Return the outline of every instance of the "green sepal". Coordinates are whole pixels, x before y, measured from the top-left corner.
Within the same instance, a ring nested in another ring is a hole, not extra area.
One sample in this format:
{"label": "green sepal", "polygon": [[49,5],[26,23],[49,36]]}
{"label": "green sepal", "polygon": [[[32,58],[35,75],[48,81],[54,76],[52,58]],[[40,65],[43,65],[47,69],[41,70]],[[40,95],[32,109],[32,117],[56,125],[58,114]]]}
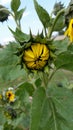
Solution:
{"label": "green sepal", "polygon": [[51,50],[50,52],[50,58],[55,59],[56,57],[56,56]]}

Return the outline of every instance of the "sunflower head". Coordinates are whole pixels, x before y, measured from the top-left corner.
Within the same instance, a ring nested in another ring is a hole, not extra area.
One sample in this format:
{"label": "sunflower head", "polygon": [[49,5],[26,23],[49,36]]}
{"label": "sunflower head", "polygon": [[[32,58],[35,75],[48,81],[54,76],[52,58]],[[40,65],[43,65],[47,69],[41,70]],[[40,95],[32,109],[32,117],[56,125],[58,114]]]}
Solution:
{"label": "sunflower head", "polygon": [[[5,11],[6,10],[1,10],[0,13],[0,22],[3,22],[7,20],[9,15],[9,12]],[[0,5],[0,9],[6,9],[4,6]]]}
{"label": "sunflower head", "polygon": [[36,43],[34,44],[33,44],[27,49],[23,52],[23,62],[26,64],[27,68],[34,70],[39,70],[43,68],[47,63],[49,58],[49,50],[47,46],[44,44]]}
{"label": "sunflower head", "polygon": [[9,102],[14,102],[15,98],[15,94],[10,90],[9,89],[6,93],[6,98],[7,98]]}
{"label": "sunflower head", "polygon": [[69,23],[69,25],[65,33],[65,35],[69,37],[71,42],[73,42],[73,19],[71,19]]}
{"label": "sunflower head", "polygon": [[49,68],[50,62],[53,58],[52,56],[55,56],[51,54],[54,53],[55,49],[56,49],[52,44],[52,40],[48,39],[47,38],[43,36],[43,33],[36,35],[38,36],[33,36],[30,32],[30,40],[26,43],[25,41],[24,44],[20,50],[20,53],[18,50],[17,55],[20,56],[20,63],[23,69],[24,66],[27,70],[28,69],[32,71],[35,70],[40,71],[38,70],[42,71],[47,65]]}
{"label": "sunflower head", "polygon": [[65,11],[65,21],[67,28],[68,26],[71,18],[72,20],[73,17],[73,1],[71,0],[68,6]]}
{"label": "sunflower head", "polygon": [[15,119],[17,116],[16,110],[11,107],[8,106],[5,111],[4,114],[7,118],[11,119]]}

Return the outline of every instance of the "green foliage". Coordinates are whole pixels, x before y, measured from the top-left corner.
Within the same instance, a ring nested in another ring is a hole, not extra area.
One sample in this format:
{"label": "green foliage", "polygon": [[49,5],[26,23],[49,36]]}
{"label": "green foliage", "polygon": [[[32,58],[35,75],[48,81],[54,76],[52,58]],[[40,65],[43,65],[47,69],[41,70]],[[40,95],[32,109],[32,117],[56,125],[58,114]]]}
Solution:
{"label": "green foliage", "polygon": [[64,52],[58,55],[58,56],[55,61],[56,68],[58,69],[62,68],[68,70],[73,71],[73,59],[72,61],[73,57],[73,53],[72,55],[71,53],[67,51],[65,52]]}
{"label": "green foliage", "polygon": [[63,29],[65,27],[65,23],[64,16],[61,15],[57,21],[55,25],[53,30],[55,31],[59,31]]}
{"label": "green foliage", "polygon": [[6,47],[1,50],[0,51],[0,74],[3,79],[6,80],[16,79],[17,78],[24,74],[24,71],[20,69],[22,68],[18,65],[17,65],[19,61],[18,57],[14,54],[17,50],[17,49],[19,46],[17,43],[13,42],[11,42],[11,43],[6,46]]}
{"label": "green foliage", "polygon": [[[39,88],[38,89],[34,94],[32,103],[31,116],[31,121],[30,130],[42,130],[46,129],[46,130],[50,129],[51,130],[71,130],[71,126],[69,126],[70,123],[72,119],[72,105],[73,95],[71,90],[67,90],[66,88],[59,88],[56,86],[51,86],[53,85],[52,83],[49,89],[48,87],[47,96],[45,91],[43,87]],[[67,109],[69,105],[70,107],[71,105],[70,109]]]}
{"label": "green foliage", "polygon": [[16,19],[19,21],[20,21],[22,17],[25,10],[25,8],[22,8],[24,9],[19,9],[21,10],[17,11],[16,15]]}
{"label": "green foliage", "polygon": [[5,129],[9,130],[13,130],[13,126],[10,124],[8,124],[7,121],[4,125],[4,129],[2,130],[7,130]]}
{"label": "green foliage", "polygon": [[17,41],[20,41],[18,42],[22,45],[25,43],[23,42],[28,42],[30,38],[30,36],[24,33],[20,30],[19,30],[17,27],[15,32],[10,28],[9,28],[12,33]]}
{"label": "green foliage", "polygon": [[50,17],[46,10],[44,9],[42,8],[44,7],[42,7],[38,4],[36,0],[34,0],[34,3],[36,11],[40,20],[45,28],[49,26]]}
{"label": "green foliage", "polygon": [[11,3],[11,8],[14,13],[16,13],[21,3],[20,0],[12,0]]}
{"label": "green foliage", "polygon": [[62,39],[64,40],[59,40],[55,41],[57,40],[53,41],[53,43],[56,47],[57,49],[56,53],[59,54],[63,52],[67,51],[67,49],[69,41],[66,39]]}
{"label": "green foliage", "polygon": [[64,130],[62,129],[67,130],[72,130],[73,126],[72,125],[72,117],[73,119],[72,112],[73,114],[72,110],[73,108],[72,104],[73,100],[72,102],[73,98],[73,93],[71,89],[70,90],[66,88],[62,87],[58,87],[58,86],[52,83],[51,83],[48,89],[48,93],[50,97],[51,95],[54,104],[55,106],[56,112],[60,114],[61,118],[59,116],[58,122],[60,120],[59,124],[60,122],[59,126],[60,128],[60,125],[64,125],[62,126],[61,126],[61,130]]}
{"label": "green foliage", "polygon": [[22,84],[18,86],[18,88],[16,92],[16,95],[18,95],[20,99],[21,100],[25,98],[25,92],[27,92],[31,97],[33,95],[34,89],[33,85],[31,83],[25,82],[23,83]]}
{"label": "green foliage", "polygon": [[39,88],[35,93],[33,97],[33,100],[31,114],[31,121],[30,130],[35,130],[33,129],[38,130],[39,128],[39,126],[42,113],[42,109],[46,95],[45,94],[45,90],[43,88]]}

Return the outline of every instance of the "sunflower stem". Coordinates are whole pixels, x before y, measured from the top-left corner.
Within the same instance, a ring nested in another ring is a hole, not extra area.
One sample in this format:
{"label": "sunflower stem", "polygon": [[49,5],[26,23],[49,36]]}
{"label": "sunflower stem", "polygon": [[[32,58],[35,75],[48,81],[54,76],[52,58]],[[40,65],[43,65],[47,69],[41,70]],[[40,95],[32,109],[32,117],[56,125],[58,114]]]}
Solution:
{"label": "sunflower stem", "polygon": [[57,21],[61,14],[62,15],[65,11],[65,9],[63,9],[59,11],[55,19],[54,20],[52,27],[51,26],[50,30],[48,34],[48,38],[51,38],[52,33],[55,25]]}
{"label": "sunflower stem", "polygon": [[42,81],[45,88],[47,88],[48,82],[48,74],[47,74],[43,72],[42,75]]}
{"label": "sunflower stem", "polygon": [[36,86],[33,80],[32,79],[31,75],[28,76],[30,82],[31,82],[34,88],[34,90],[36,90]]}
{"label": "sunflower stem", "polygon": [[52,78],[57,70],[58,69],[54,68],[50,76],[49,77],[48,82],[50,82]]}

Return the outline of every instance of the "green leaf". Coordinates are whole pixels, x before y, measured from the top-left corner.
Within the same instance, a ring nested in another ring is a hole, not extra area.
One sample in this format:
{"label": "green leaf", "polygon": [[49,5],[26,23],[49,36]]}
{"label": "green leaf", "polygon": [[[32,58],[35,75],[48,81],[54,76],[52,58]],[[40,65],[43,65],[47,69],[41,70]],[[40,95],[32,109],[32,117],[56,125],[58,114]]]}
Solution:
{"label": "green leaf", "polygon": [[43,102],[41,110],[41,116],[38,130],[49,130],[50,125],[48,124],[50,120],[50,118],[52,114],[52,112],[50,108],[49,98],[47,97],[46,97]]}
{"label": "green leaf", "polygon": [[[55,113],[56,122],[60,124],[58,125],[61,126],[61,130],[72,130],[73,126],[72,120],[73,118],[73,104],[72,106],[73,100],[73,93],[71,89],[69,89],[62,87],[58,87],[55,85],[53,84],[56,84],[51,82],[49,85],[49,86],[47,94],[51,97],[52,101],[52,105]],[[60,129],[59,127],[58,129]]]}
{"label": "green leaf", "polygon": [[20,45],[14,42],[11,42],[11,43],[6,46],[6,47],[1,50],[0,51],[0,77],[1,75],[2,79],[7,80],[13,80],[19,77],[25,73],[25,71],[21,70],[21,69],[20,65],[17,65],[17,64],[19,61],[19,57],[18,57],[14,54],[17,50],[17,49],[19,46]]}
{"label": "green leaf", "polygon": [[1,106],[0,109],[0,126],[3,125],[4,125],[4,124],[6,120],[5,121],[4,111],[2,110],[4,110]]}
{"label": "green leaf", "polygon": [[58,55],[55,61],[55,65],[57,69],[58,69],[62,68],[70,71],[73,71],[73,54],[71,52],[65,51],[67,52],[64,52]]}
{"label": "green leaf", "polygon": [[65,23],[64,16],[61,15],[58,19],[55,25],[53,30],[56,31],[60,31],[65,27]]}
{"label": "green leaf", "polygon": [[16,127],[14,130],[23,130],[23,128]]}
{"label": "green leaf", "polygon": [[72,44],[68,46],[68,51],[71,51],[69,52],[73,53],[73,44]]}
{"label": "green leaf", "polygon": [[36,0],[34,0],[34,3],[35,9],[37,13],[40,20],[45,28],[47,28],[49,26],[50,18],[50,17],[47,11],[42,7],[38,4]]}
{"label": "green leaf", "polygon": [[24,42],[28,42],[30,38],[30,36],[24,33],[17,28],[16,29],[15,33],[10,27],[9,29],[12,33],[17,41],[18,41],[22,44],[24,44]]}
{"label": "green leaf", "polygon": [[63,52],[67,51],[68,43],[68,39],[65,39],[61,40],[55,40],[53,41],[53,45],[56,46],[57,49],[56,52],[57,55]]}
{"label": "green leaf", "polygon": [[39,77],[37,80],[36,78],[35,85],[38,87],[40,87],[42,83],[42,81]]}
{"label": "green leaf", "polygon": [[46,97],[45,91],[44,88],[38,88],[34,94],[32,104],[31,115],[31,119],[30,130],[39,130],[39,124],[40,122],[42,109],[44,101]]}
{"label": "green leaf", "polygon": [[26,82],[22,83],[20,86],[19,84],[16,90],[16,93],[15,93],[18,98],[18,100],[16,105],[19,104],[21,108],[22,105],[23,107],[24,109],[26,105],[27,108],[26,109],[27,111],[30,107],[30,100],[32,99],[29,99],[29,96],[33,96],[32,95],[34,91],[33,85],[31,83]]}
{"label": "green leaf", "polygon": [[65,130],[61,128],[63,127],[66,128],[68,127],[68,123],[66,119],[64,117],[60,112],[61,111],[58,111],[52,97],[52,93],[48,90],[50,92],[46,97],[46,94],[44,88],[38,88],[34,94],[32,104],[31,115],[31,119],[30,130],[35,130],[33,129],[38,130]]}
{"label": "green leaf", "polygon": [[13,125],[9,124],[8,123],[7,121],[4,125],[4,126],[3,130],[13,130]]}
{"label": "green leaf", "polygon": [[20,21],[26,8],[25,8],[23,9],[22,9],[18,11],[17,12],[15,17],[17,18],[15,19]]}
{"label": "green leaf", "polygon": [[14,13],[16,13],[21,3],[20,0],[12,0],[11,3],[11,8]]}
{"label": "green leaf", "polygon": [[34,91],[33,85],[32,84],[28,82],[25,82],[21,84],[18,86],[17,92],[16,90],[16,95],[18,95],[21,100],[25,97],[25,92],[28,92],[31,97]]}

